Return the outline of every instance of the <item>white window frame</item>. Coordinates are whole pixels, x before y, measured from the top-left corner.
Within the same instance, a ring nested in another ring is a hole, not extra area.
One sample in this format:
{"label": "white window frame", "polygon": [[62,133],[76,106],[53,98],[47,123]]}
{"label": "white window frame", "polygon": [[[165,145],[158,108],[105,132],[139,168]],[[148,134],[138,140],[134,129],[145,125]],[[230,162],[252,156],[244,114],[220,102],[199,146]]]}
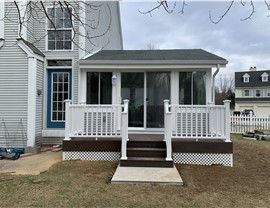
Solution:
{"label": "white window frame", "polygon": [[246,73],[246,74],[243,75],[243,82],[245,83],[249,83],[249,81],[250,75]]}
{"label": "white window frame", "polygon": [[[260,89],[255,89],[255,97],[262,97],[263,95],[262,94],[262,90]],[[257,96],[257,92],[259,92],[259,96]]]}
{"label": "white window frame", "polygon": [[266,94],[265,95],[266,97],[270,97],[270,89],[266,89]]}
{"label": "white window frame", "polygon": [[[250,97],[251,95],[251,91],[248,89],[243,89],[243,97]],[[248,92],[248,95],[246,95],[246,92]]]}
{"label": "white window frame", "polygon": [[268,82],[268,77],[269,75],[265,72],[261,75],[262,81],[263,82]]}
{"label": "white window frame", "polygon": [[[71,26],[71,28],[63,28],[60,30],[71,30],[71,49],[49,49],[48,46],[48,23],[49,21],[47,17],[45,17],[45,30],[46,34],[45,39],[45,50],[48,51],[58,51],[56,52],[61,51],[59,52],[66,51],[64,52],[73,51],[74,49],[74,45],[73,41],[75,41],[74,39],[72,42],[72,38],[74,37],[74,32]],[[46,9],[47,12],[49,10],[47,9],[54,8],[60,8],[60,5],[59,7],[47,6]],[[74,18],[72,15],[72,21],[74,25]],[[73,13],[74,11],[71,7],[72,11]]]}

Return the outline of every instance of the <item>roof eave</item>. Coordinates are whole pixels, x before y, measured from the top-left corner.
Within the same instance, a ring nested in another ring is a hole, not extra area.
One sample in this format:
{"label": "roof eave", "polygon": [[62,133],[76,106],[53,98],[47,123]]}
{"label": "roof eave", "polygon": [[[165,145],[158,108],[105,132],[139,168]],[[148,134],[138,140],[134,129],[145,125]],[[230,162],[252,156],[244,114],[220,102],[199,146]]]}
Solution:
{"label": "roof eave", "polygon": [[174,65],[218,65],[219,63],[220,67],[225,67],[228,62],[227,60],[80,60],[79,63],[81,65],[109,65],[113,64],[120,65],[124,64],[139,65],[157,65],[155,64],[162,65],[169,65],[167,64]]}

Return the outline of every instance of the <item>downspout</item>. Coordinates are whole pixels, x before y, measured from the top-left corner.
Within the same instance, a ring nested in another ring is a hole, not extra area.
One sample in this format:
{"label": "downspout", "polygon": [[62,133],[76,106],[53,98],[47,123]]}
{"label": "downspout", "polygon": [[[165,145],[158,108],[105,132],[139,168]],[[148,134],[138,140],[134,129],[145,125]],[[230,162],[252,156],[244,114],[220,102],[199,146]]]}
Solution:
{"label": "downspout", "polygon": [[212,104],[215,104],[215,78],[218,73],[220,69],[220,64],[217,64],[217,69],[214,74],[213,77],[212,93]]}

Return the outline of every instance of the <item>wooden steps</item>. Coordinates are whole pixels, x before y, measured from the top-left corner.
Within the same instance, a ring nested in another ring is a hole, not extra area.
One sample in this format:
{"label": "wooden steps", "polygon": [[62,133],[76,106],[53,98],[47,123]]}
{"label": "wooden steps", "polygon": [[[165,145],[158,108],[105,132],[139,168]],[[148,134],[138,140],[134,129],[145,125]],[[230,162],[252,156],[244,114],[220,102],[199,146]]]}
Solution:
{"label": "wooden steps", "polygon": [[173,167],[173,161],[167,161],[166,158],[166,143],[163,141],[157,140],[156,142],[155,140],[151,141],[148,140],[144,141],[140,139],[137,140],[133,141],[135,140],[129,141],[127,143],[127,155],[128,159],[126,160],[120,160],[120,166],[125,167]]}

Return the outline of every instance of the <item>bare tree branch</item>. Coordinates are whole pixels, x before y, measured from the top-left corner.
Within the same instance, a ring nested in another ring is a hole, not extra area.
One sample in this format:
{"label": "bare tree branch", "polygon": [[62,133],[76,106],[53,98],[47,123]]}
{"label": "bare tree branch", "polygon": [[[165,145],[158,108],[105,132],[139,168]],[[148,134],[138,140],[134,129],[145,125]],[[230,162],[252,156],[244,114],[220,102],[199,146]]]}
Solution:
{"label": "bare tree branch", "polygon": [[232,1],[231,2],[227,9],[223,14],[224,15],[220,16],[220,18],[216,21],[215,22],[212,18],[211,11],[209,11],[209,18],[212,23],[217,24],[224,18],[231,9],[234,3],[234,0]]}
{"label": "bare tree branch", "polygon": [[184,0],[182,3],[182,7],[180,11],[178,13],[184,14],[185,7],[187,6],[186,1]]}
{"label": "bare tree branch", "polygon": [[255,12],[255,8],[252,0],[250,1],[250,5],[252,8],[252,10],[249,16],[243,19],[239,19],[242,21],[246,21],[245,20],[251,19],[251,18]]}
{"label": "bare tree branch", "polygon": [[18,33],[20,38],[23,38],[21,37],[22,27],[22,20],[20,10],[18,5],[16,1],[14,1],[14,3],[16,7],[18,13],[19,23],[19,32]]}
{"label": "bare tree branch", "polygon": [[[270,3],[268,3],[265,1],[264,1],[268,10],[270,11]],[[270,17],[270,15],[266,16],[269,17]]]}
{"label": "bare tree branch", "polygon": [[147,11],[143,12],[139,10],[138,11],[142,14],[149,14],[151,17],[152,15],[151,13],[156,10],[160,8],[161,7],[163,7],[166,12],[168,13],[172,13],[174,10],[176,6],[176,2],[174,2],[174,4],[172,8],[173,9],[169,9],[169,7],[167,1],[168,0],[160,0],[159,2],[158,0],[158,5],[155,7]]}
{"label": "bare tree branch", "polygon": [[42,7],[45,15],[52,25],[53,25],[54,29],[56,29],[56,27],[54,23],[51,19],[51,17],[49,17],[49,16],[44,5],[42,1],[40,1]]}
{"label": "bare tree branch", "polygon": [[241,6],[245,6],[246,2],[246,1],[241,0],[240,3],[243,5]]}

